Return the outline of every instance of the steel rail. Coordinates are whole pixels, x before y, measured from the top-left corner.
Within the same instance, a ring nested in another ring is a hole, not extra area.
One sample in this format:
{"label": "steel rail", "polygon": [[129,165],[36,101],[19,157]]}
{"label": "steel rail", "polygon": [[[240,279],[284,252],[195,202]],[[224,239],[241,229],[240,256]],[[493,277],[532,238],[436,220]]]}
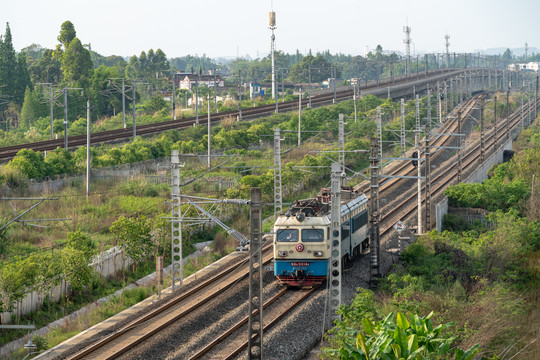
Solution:
{"label": "steel rail", "polygon": [[[139,325],[146,322],[168,310],[182,301],[190,297],[195,295],[202,290],[228,275],[232,274],[235,270],[248,263],[249,257],[235,264],[230,266],[216,275],[183,293],[126,325],[109,335],[92,344],[81,351],[67,358],[72,360],[84,358],[101,347],[112,342],[117,338],[125,334]],[[124,348],[118,350],[113,357],[105,357],[108,358],[113,358],[121,354],[150,336],[188,313],[194,309],[201,306],[213,298],[208,296],[194,306],[178,314],[163,323],[153,331],[145,334],[137,340]],[[262,250],[267,253],[267,257],[265,264],[271,261],[273,254],[270,250],[273,246],[271,243]],[[249,275],[249,271],[244,271],[236,281],[243,279]],[[217,296],[226,290],[236,282],[232,282],[229,287],[225,287],[213,295]],[[268,256],[268,251],[270,251],[271,256]]]}

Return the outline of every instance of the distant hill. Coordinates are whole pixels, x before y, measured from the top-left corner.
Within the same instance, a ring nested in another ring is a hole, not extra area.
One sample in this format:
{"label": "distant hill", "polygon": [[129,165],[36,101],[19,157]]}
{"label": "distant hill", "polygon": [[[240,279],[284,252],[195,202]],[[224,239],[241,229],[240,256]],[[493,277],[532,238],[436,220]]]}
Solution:
{"label": "distant hill", "polygon": [[[475,52],[479,52],[488,55],[496,55],[501,54],[501,55],[505,52],[507,48],[499,47],[501,48],[492,48],[480,50],[475,50]],[[524,55],[525,51],[525,47],[522,47],[518,48],[510,48],[511,51],[514,56],[520,56]],[[540,49],[539,49],[535,47],[529,47],[528,50],[528,54],[530,55],[534,53],[536,54],[540,53]]]}

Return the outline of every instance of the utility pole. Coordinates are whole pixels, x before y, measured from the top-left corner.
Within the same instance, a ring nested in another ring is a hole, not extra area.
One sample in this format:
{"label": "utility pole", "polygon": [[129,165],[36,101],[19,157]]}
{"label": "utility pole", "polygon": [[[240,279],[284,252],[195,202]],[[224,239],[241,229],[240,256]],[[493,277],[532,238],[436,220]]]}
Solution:
{"label": "utility pole", "polygon": [[418,127],[415,131],[415,149],[417,149],[418,155],[417,174],[418,178],[417,183],[417,208],[418,212],[417,217],[417,234],[419,235],[423,233],[422,224],[422,194],[421,171],[421,167],[422,169],[420,158],[421,160],[421,151],[419,141],[421,131]]}
{"label": "utility pole", "polygon": [[[122,112],[123,124],[123,128],[126,129],[126,125],[125,106],[126,95],[125,82],[125,78],[109,78],[109,83],[116,91],[120,91],[122,94]],[[112,80],[122,80],[122,84],[121,89],[118,89],[117,85],[113,82],[110,81]]]}
{"label": "utility pole", "polygon": [[67,95],[67,91],[70,90],[84,90],[81,88],[65,88],[63,89],[64,99],[64,123],[63,121],[64,127],[64,147],[67,151],[68,149],[68,114]]}
{"label": "utility pole", "polygon": [[458,142],[459,146],[458,153],[458,166],[457,179],[457,183],[461,183],[462,181],[462,154],[463,142],[464,140],[462,136],[462,114],[461,110],[458,110],[458,127],[457,131],[458,135]]}
{"label": "utility pole", "polygon": [[444,113],[446,117],[448,113],[448,88],[446,80],[444,82]]}
{"label": "utility pole", "polygon": [[353,92],[353,97],[354,109],[354,113],[355,125],[357,122],[357,109],[356,92],[356,84],[355,84]]}
{"label": "utility pole", "polygon": [[510,132],[510,113],[509,100],[510,90],[507,90],[506,93],[506,126],[507,140],[510,140],[511,135]]}
{"label": "utility pole", "polygon": [[336,101],[336,91],[337,85],[336,74],[336,70],[335,66],[332,66],[333,76],[333,83],[334,95],[333,102],[335,105]]}
{"label": "utility pole", "polygon": [[90,189],[90,179],[91,173],[90,175],[91,167],[91,162],[90,141],[90,101],[88,98],[87,103],[87,147],[86,151],[87,159],[86,183],[86,195],[87,199],[89,197]]}
{"label": "utility pole", "polygon": [[416,58],[416,78],[418,81],[419,77],[419,55],[417,55]]}
{"label": "utility pole", "polygon": [[[497,118],[497,95],[494,95],[494,131],[495,129],[494,134],[496,134],[498,137],[497,126],[498,125]],[[495,147],[498,145],[496,139],[494,139],[494,143]]]}
{"label": "utility pole", "polygon": [[217,69],[214,69],[214,113],[218,114],[216,113],[218,112],[217,110]]}
{"label": "utility pole", "polygon": [[173,73],[173,77],[172,92],[172,113],[173,120],[176,120],[176,104],[175,100],[176,98],[175,93],[176,85],[175,76],[176,78],[176,73],[177,72]]}
{"label": "utility pole", "polygon": [[132,85],[133,91],[133,100],[132,98],[133,106],[133,139],[137,138],[136,137],[136,81],[133,81],[133,87]]}
{"label": "utility pole", "polygon": [[536,119],[538,116],[538,75],[536,75],[536,88],[534,92],[534,118]]}
{"label": "utility pole", "polygon": [[298,122],[298,140],[297,145],[300,146],[301,144],[301,125],[302,107],[302,94],[300,91],[299,98],[299,103]]}
{"label": "utility pole", "polygon": [[278,113],[279,109],[279,78],[276,87],[275,105],[275,113]]}
{"label": "utility pole", "polygon": [[486,158],[486,145],[484,129],[484,99],[483,97],[480,101],[480,163],[483,163]]}
{"label": "utility pole", "polygon": [[453,78],[451,78],[450,81],[450,109],[453,109],[454,107],[454,93],[453,82]]}
{"label": "utility pole", "polygon": [[405,108],[404,99],[402,98],[400,102],[401,122],[400,120],[401,125],[400,132],[400,139],[401,157],[405,157],[405,152],[406,140],[405,135],[406,137],[405,128]]}
{"label": "utility pole", "polygon": [[378,279],[380,275],[380,260],[379,223],[380,219],[379,206],[379,169],[378,144],[376,139],[371,138],[370,172],[371,173],[370,182],[370,209],[369,213],[370,219],[369,235],[370,241],[370,288],[373,289],[377,288]]}
{"label": "utility pole", "polygon": [[210,93],[208,93],[208,129],[207,133],[208,139],[208,151],[207,164],[209,169],[211,169],[211,121],[210,102]]}
{"label": "utility pole", "polygon": [[261,202],[262,196],[260,188],[251,188],[250,221],[250,247],[249,245],[250,259],[249,276],[250,280],[249,289],[249,304],[248,325],[249,329],[248,340],[248,359],[263,359],[263,276],[262,241],[262,215]]}
{"label": "utility pole", "polygon": [[68,126],[68,122],[67,115],[68,117],[67,110],[67,89],[65,88],[63,89],[64,97],[64,123],[63,121],[64,129],[64,147],[67,151],[68,147],[68,135],[67,130]]}
{"label": "utility pole", "polygon": [[520,117],[521,130],[523,130],[524,126],[524,108],[523,91],[523,85],[520,89],[520,113],[521,119]]}
{"label": "utility pole", "polygon": [[442,124],[442,104],[441,97],[440,84],[441,83],[437,82],[437,96],[438,106],[437,110],[438,114],[438,123],[441,124]]}
{"label": "utility pole", "polygon": [[342,282],[341,225],[341,164],[336,163],[332,163],[331,170],[331,207],[330,211],[331,231],[331,247],[330,252],[331,256],[330,267],[330,287],[329,291],[330,297],[330,324],[334,324],[334,320],[339,319],[336,313],[341,304]]}
{"label": "utility pole", "polygon": [[39,83],[36,85],[40,85],[47,86],[49,89],[49,94],[50,114],[50,139],[53,140],[54,136],[53,123],[54,119],[53,112],[53,108],[54,100],[52,86],[54,85],[51,83]]}
{"label": "utility pole", "polygon": [[[379,143],[378,150],[379,152],[377,157],[382,158],[382,145],[383,147],[382,139],[382,122],[381,107],[377,106],[376,112],[377,120],[377,139]],[[382,160],[380,163],[381,167],[382,165]]]}
{"label": "utility pole", "polygon": [[420,95],[416,94],[415,99],[415,120],[415,129],[418,130],[420,129],[420,103],[419,96]]}
{"label": "utility pole", "polygon": [[311,109],[312,104],[311,103],[311,59],[310,62],[308,64],[308,73],[309,91],[309,106]]}
{"label": "utility pole", "polygon": [[284,70],[282,67],[281,72],[281,77],[282,83],[281,90],[282,100],[282,104],[284,101],[284,95],[285,91],[284,84],[284,77],[283,70]]}
{"label": "utility pole", "polygon": [[183,275],[182,252],[182,222],[181,205],[180,182],[180,173],[179,150],[172,150],[171,155],[171,174],[172,178],[171,199],[172,221],[171,219],[172,229],[171,235],[172,265],[172,290],[175,291],[176,281],[179,281],[179,285],[183,286]]}
{"label": "utility pole", "polygon": [[342,174],[345,172],[345,151],[344,130],[344,116],[343,114],[339,114],[338,127],[338,142],[339,148],[338,159],[340,166],[340,170]]}
{"label": "utility pole", "polygon": [[[241,121],[242,119],[242,85],[241,70],[239,70],[239,101],[238,106],[239,116],[238,120]],[[277,102],[276,104],[276,114],[277,112]]]}
{"label": "utility pole", "polygon": [[125,80],[126,79],[122,78],[122,104],[123,122],[123,127],[125,130],[126,126],[125,111]]}
{"label": "utility pole", "polygon": [[196,94],[195,92],[196,98],[196,125],[199,125],[199,121],[198,96],[198,89],[200,78],[200,77],[202,70],[200,66],[196,79]]}
{"label": "utility pole", "polygon": [[431,127],[431,98],[430,87],[428,83],[427,86],[427,116],[426,121]]}
{"label": "utility pole", "polygon": [[273,10],[269,14],[269,29],[270,29],[272,33],[271,38],[271,57],[272,75],[271,73],[272,81],[272,99],[275,99],[276,95],[275,72],[275,36],[274,31],[277,27],[276,26],[276,14]]}
{"label": "utility pole", "polygon": [[425,174],[426,178],[425,183],[425,192],[426,190],[425,199],[426,223],[426,231],[431,231],[431,162],[431,158],[430,160],[431,155],[430,140],[431,142],[430,135],[431,137],[429,122],[426,126],[425,145],[425,161],[426,159],[425,168]]}
{"label": "utility pole", "polygon": [[277,220],[277,218],[282,211],[282,193],[281,154],[281,148],[280,144],[281,140],[280,135],[280,128],[275,128],[274,131],[274,220]]}

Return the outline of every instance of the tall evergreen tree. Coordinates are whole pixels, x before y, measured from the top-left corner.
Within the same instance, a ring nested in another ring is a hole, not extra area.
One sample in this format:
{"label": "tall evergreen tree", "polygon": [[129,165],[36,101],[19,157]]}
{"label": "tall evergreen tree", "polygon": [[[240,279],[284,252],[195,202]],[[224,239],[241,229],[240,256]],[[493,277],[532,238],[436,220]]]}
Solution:
{"label": "tall evergreen tree", "polygon": [[16,81],[16,71],[12,71],[17,68],[17,62],[15,50],[13,48],[11,31],[8,23],[6,23],[6,30],[3,39],[0,43],[0,85],[1,83],[0,92],[4,95],[13,96],[13,91]]}
{"label": "tall evergreen tree", "polygon": [[68,82],[76,82],[82,85],[88,83],[93,72],[93,64],[90,57],[90,52],[85,48],[83,46],[81,42],[78,38],[74,38],[64,52],[61,59],[63,74],[64,72],[64,80]]}
{"label": "tall evergreen tree", "polygon": [[12,34],[8,23],[7,23],[4,37],[0,41],[0,94],[8,96],[9,100],[18,106],[21,106],[24,100],[24,96],[26,87],[32,87],[30,78],[26,63],[26,57],[23,53],[17,56],[12,43]]}

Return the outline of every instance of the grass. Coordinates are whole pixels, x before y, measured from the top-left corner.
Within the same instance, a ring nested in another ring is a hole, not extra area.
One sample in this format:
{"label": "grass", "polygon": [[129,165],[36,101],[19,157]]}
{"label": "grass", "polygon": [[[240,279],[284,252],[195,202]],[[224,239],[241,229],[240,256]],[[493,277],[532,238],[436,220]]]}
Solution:
{"label": "grass", "polygon": [[[50,348],[76,335],[82,331],[111,317],[132,306],[152,295],[157,294],[157,288],[155,284],[148,286],[143,286],[123,291],[120,296],[113,297],[107,302],[102,304],[83,315],[78,317],[76,321],[68,322],[61,326],[54,328],[44,337]],[[40,313],[42,321],[39,327],[63,317],[66,314],[91,303],[92,302],[87,300],[97,300],[96,295],[90,299],[86,297],[79,297],[85,301],[73,303],[67,303],[65,307],[61,304],[47,303],[42,308]],[[187,277],[223,257],[220,253],[212,252],[199,257],[190,259],[184,267],[184,277]],[[126,282],[122,282],[118,279],[108,282],[107,289],[101,295],[109,294],[121,288],[126,284],[138,279],[149,270],[155,270],[150,267],[155,263],[150,260],[146,267],[140,267],[136,273],[127,272]],[[22,359],[26,354],[26,350],[22,350],[16,352],[12,355],[14,359]],[[170,286],[171,281],[170,276],[165,278],[164,283],[164,287]],[[25,335],[27,332],[21,332],[17,337]],[[226,252],[233,251],[229,247]],[[7,339],[3,338],[4,344]]]}
{"label": "grass", "polygon": [[[109,230],[110,226],[119,215],[131,216],[135,213],[144,213],[158,217],[169,212],[169,206],[164,203],[170,199],[169,186],[165,184],[158,185],[150,184],[142,177],[134,180],[101,182],[93,184],[91,195],[87,200],[84,194],[83,183],[76,183],[57,194],[48,194],[59,198],[59,201],[50,201],[41,209],[40,216],[44,218],[71,218],[71,220],[52,224],[48,229],[23,228],[17,224],[11,227],[8,234],[10,238],[19,240],[18,247],[25,247],[30,250],[47,249],[54,245],[61,246],[65,241],[68,231],[80,230],[89,235],[100,251],[115,243]],[[214,261],[220,256],[234,250],[238,242],[218,233],[214,247],[217,254],[210,254],[187,264],[185,271],[186,276]],[[320,186],[327,186],[329,182],[318,176],[305,175],[297,184],[303,184],[306,188],[284,189],[287,199],[311,197],[317,192]],[[262,166],[253,170],[254,174],[266,173],[272,165],[272,149],[268,144],[261,147],[261,156],[253,151],[253,156],[245,156],[240,159],[249,166]],[[299,163],[309,151],[330,149],[335,145],[330,142],[324,143],[308,142],[286,154],[282,160],[282,165]],[[248,211],[242,207],[238,212],[237,207],[226,210],[231,218],[231,227],[245,234],[249,233],[248,224]],[[198,160],[187,158],[185,167],[181,172],[183,182],[206,171],[206,164]],[[217,194],[206,186],[204,179],[189,186],[182,190],[193,195]],[[224,169],[218,176],[240,182],[241,175],[229,169]],[[271,120],[273,126],[289,120],[290,115],[280,114]],[[248,124],[239,124],[234,121],[225,121],[222,125],[232,127],[248,127]],[[0,218],[11,216],[11,208],[0,208]],[[15,246],[10,250],[9,245],[4,254],[19,253],[21,249]],[[30,204],[21,202],[12,203],[19,211]],[[272,216],[273,210],[268,206],[263,216]],[[110,288],[119,288],[123,284],[113,281]],[[225,197],[229,192],[224,190],[216,196]],[[285,141],[284,148],[292,146],[293,141]],[[132,275],[136,278],[146,275],[142,272]],[[115,311],[115,305],[111,304],[107,311]],[[67,327],[66,332],[74,331]],[[244,198],[247,194],[239,192]],[[57,340],[50,340],[52,345]],[[217,176],[213,173],[206,176]]]}

